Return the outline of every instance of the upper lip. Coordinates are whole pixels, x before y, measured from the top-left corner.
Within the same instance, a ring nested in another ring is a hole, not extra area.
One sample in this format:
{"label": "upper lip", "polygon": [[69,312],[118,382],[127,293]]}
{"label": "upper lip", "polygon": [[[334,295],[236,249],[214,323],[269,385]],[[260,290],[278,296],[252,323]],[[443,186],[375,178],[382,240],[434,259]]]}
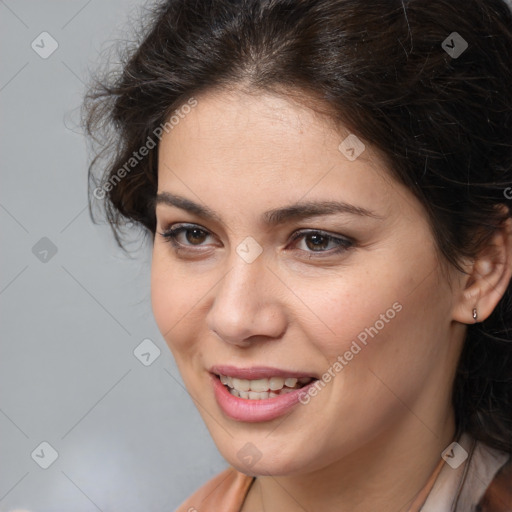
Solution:
{"label": "upper lip", "polygon": [[242,368],[226,365],[215,365],[210,368],[210,372],[217,375],[223,375],[241,379],[252,380],[275,377],[288,378],[296,377],[297,378],[309,377],[315,379],[316,377],[310,373],[262,366],[256,366],[248,368]]}

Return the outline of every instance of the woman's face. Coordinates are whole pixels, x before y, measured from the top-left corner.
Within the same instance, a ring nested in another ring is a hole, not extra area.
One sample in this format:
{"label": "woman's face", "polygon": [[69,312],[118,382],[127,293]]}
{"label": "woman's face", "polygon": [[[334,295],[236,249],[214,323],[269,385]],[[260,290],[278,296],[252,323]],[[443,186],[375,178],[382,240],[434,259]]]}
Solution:
{"label": "woman's face", "polygon": [[[394,436],[437,436],[452,420],[450,390],[465,328],[452,320],[455,295],[441,269],[424,209],[407,189],[392,179],[379,155],[366,140],[364,150],[350,138],[342,144],[350,132],[341,133],[318,114],[278,96],[217,92],[197,97],[197,103],[162,137],[159,150],[157,224],[152,263],[152,305],[157,324],[172,351],[187,388],[224,458],[247,474],[291,475],[322,468],[350,456],[361,457],[384,446]],[[185,225],[186,229],[175,233],[175,245],[161,233]]]}

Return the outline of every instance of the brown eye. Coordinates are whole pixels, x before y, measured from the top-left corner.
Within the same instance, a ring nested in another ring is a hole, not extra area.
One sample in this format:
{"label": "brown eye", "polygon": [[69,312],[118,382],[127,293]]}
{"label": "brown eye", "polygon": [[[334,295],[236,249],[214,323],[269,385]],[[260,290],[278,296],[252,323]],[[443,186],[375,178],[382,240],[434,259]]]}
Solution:
{"label": "brown eye", "polygon": [[324,250],[328,247],[330,241],[329,237],[328,237],[316,233],[305,235],[305,242],[307,247],[313,251]]}
{"label": "brown eye", "polygon": [[314,252],[316,257],[327,256],[344,252],[354,246],[355,242],[353,240],[343,236],[330,234],[322,231],[314,230],[310,230],[308,231],[299,231],[293,234],[292,241],[299,251],[309,254],[310,258]]}
{"label": "brown eye", "polygon": [[211,234],[207,231],[196,226],[179,224],[168,228],[165,232],[160,233],[164,240],[169,242],[174,246],[178,248],[181,247],[185,248],[195,246],[202,246]]}
{"label": "brown eye", "polygon": [[200,229],[196,228],[190,228],[192,229],[188,229],[184,230],[186,234],[185,237],[187,241],[188,242],[194,245],[199,244],[200,244],[204,241],[207,236],[206,232]]}

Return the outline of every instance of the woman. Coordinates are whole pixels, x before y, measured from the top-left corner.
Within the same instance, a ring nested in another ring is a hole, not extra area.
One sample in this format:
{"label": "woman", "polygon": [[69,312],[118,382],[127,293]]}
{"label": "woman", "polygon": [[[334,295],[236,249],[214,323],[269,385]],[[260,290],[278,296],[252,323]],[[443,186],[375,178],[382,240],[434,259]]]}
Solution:
{"label": "woman", "polygon": [[153,243],[152,306],[157,323],[175,358],[184,381],[229,469],[202,486],[178,511],[450,511],[511,511],[512,269],[512,15],[503,0],[365,1],[357,0],[170,0],[155,6],[143,38],[124,63],[121,71],[88,94],[87,129],[102,146],[89,171],[94,200],[101,200],[119,245],[125,220],[141,225]]}

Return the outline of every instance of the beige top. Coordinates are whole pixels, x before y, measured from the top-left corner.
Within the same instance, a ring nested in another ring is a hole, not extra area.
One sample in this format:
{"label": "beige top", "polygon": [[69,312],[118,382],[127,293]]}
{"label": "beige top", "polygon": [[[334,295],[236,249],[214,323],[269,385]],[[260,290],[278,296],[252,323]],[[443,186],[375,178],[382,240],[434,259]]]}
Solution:
{"label": "beige top", "polygon": [[[512,512],[512,460],[509,454],[492,448],[474,439],[465,432],[458,440],[459,447],[445,451],[438,464],[424,487],[418,494],[407,512]],[[244,474],[230,467],[217,475],[205,484],[179,506],[176,512],[239,512],[255,478]]]}

